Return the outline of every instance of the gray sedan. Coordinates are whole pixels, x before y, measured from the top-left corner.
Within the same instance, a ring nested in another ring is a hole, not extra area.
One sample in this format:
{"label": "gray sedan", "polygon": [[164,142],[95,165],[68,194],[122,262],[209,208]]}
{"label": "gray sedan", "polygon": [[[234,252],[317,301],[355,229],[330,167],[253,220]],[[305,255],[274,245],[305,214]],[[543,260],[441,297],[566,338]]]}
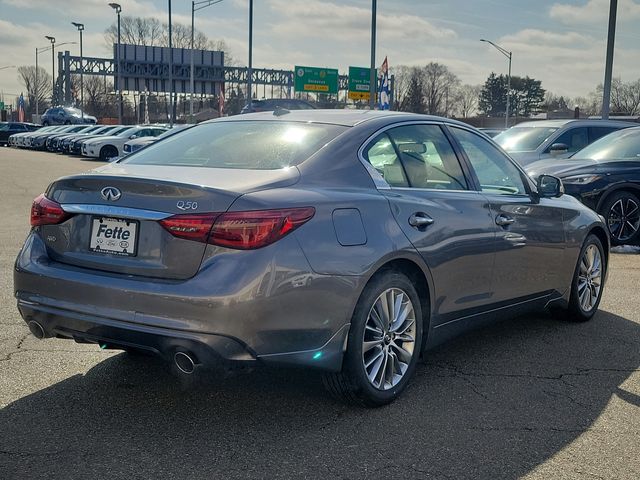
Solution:
{"label": "gray sedan", "polygon": [[535,183],[486,136],[461,123],[440,118],[389,112],[317,110],[251,114],[203,123],[89,173],[59,179],[34,201],[31,213],[32,229],[16,261],[14,284],[19,311],[37,338],[56,337],[98,344],[102,347],[155,353],[172,362],[177,370],[189,374],[199,367],[224,363],[278,365],[322,369],[327,388],[345,400],[368,407],[392,402],[406,387],[422,354],[452,336],[504,316],[547,307],[566,320],[588,321],[596,312],[602,295],[608,259],[608,235],[601,217],[564,193],[560,180],[543,174]]}

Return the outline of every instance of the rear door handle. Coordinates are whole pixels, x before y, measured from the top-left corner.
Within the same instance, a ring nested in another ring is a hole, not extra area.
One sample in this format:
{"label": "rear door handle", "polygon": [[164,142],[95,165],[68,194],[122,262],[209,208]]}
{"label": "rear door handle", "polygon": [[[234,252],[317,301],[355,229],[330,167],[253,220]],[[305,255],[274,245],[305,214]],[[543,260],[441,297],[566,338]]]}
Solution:
{"label": "rear door handle", "polygon": [[412,226],[418,228],[425,227],[434,223],[434,220],[430,216],[423,212],[417,212],[409,217],[408,223]]}
{"label": "rear door handle", "polygon": [[502,214],[498,214],[495,219],[495,223],[500,226],[507,226],[512,224],[516,221],[515,220],[514,218],[507,215]]}

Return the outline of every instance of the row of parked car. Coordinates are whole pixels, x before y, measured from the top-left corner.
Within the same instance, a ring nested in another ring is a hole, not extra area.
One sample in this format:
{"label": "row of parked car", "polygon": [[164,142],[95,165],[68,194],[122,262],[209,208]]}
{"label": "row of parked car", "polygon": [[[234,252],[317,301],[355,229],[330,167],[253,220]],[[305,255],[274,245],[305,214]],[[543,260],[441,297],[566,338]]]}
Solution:
{"label": "row of parked car", "polygon": [[34,130],[30,130],[12,134],[7,137],[6,143],[12,147],[51,151],[49,152],[77,155],[107,161],[127,154],[155,141],[163,135],[176,132],[165,125],[63,125],[61,126],[47,126]]}

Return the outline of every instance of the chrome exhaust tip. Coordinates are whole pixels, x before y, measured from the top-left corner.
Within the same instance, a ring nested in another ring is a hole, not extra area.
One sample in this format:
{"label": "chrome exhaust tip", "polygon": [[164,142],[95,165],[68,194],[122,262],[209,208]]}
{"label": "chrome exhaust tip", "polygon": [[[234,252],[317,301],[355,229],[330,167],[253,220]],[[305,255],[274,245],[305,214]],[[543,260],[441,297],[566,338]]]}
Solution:
{"label": "chrome exhaust tip", "polygon": [[192,374],[195,370],[196,365],[194,360],[188,353],[182,352],[177,352],[174,356],[174,362],[179,371],[185,374]]}
{"label": "chrome exhaust tip", "polygon": [[37,321],[33,320],[32,320],[28,322],[28,327],[33,336],[34,336],[38,339],[43,339],[47,336],[45,331],[43,327]]}

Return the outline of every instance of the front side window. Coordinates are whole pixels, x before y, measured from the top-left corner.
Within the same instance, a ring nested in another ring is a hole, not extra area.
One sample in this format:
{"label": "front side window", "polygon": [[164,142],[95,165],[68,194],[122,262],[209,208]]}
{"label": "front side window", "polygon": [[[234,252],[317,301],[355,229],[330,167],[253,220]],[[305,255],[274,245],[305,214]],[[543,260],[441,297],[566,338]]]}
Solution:
{"label": "front side window", "polygon": [[451,131],[460,144],[467,156],[479,180],[481,191],[488,193],[511,195],[524,195],[528,193],[520,170],[504,155],[487,140],[481,136],[460,128],[449,127]]}
{"label": "front side window", "polygon": [[560,135],[552,144],[565,144],[568,148],[568,152],[572,153],[577,151],[585,147],[589,144],[588,135],[588,131],[586,127],[577,127],[569,130]]}
{"label": "front side window", "polygon": [[439,126],[435,125],[411,125],[393,128],[375,138],[365,152],[365,157],[382,175],[391,186],[433,189],[460,190],[468,190],[468,185],[459,162],[448,140]]}

